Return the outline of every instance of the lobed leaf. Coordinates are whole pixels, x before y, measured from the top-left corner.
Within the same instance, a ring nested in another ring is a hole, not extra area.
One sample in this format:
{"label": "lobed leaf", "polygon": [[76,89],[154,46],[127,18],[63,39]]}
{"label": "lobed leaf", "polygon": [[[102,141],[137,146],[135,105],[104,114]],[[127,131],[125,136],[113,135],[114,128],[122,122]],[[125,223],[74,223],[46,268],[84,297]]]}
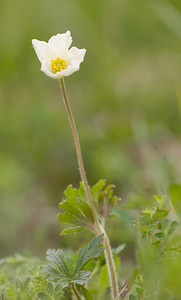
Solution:
{"label": "lobed leaf", "polygon": [[72,197],[76,198],[78,195],[78,190],[77,189],[72,187],[72,185],[69,185],[64,192],[64,194],[66,197],[67,198]]}
{"label": "lobed leaf", "polygon": [[91,273],[92,272],[86,271],[81,270],[74,274],[72,279],[71,282],[72,284],[72,282],[76,284],[83,285],[89,282],[90,277]]}
{"label": "lobed leaf", "polygon": [[106,184],[106,180],[102,179],[103,180],[100,180],[93,186],[91,190],[92,196],[94,201],[97,201],[97,198],[99,194],[105,186]]}
{"label": "lobed leaf", "polygon": [[68,212],[68,213],[73,215],[74,217],[79,218],[81,219],[85,217],[84,213],[79,209],[78,200],[78,199],[70,197],[71,198],[68,198],[62,201],[59,205],[59,206],[63,211]]}
{"label": "lobed leaf", "polygon": [[64,254],[63,256],[63,251],[59,249],[58,250],[52,249],[48,249],[46,253],[46,258],[50,261],[54,263],[58,268],[62,274],[64,274],[68,276],[70,276],[69,268],[68,267],[66,263],[65,264]]}
{"label": "lobed leaf", "polygon": [[80,220],[78,219],[73,215],[67,212],[65,213],[66,212],[62,212],[58,214],[58,219],[63,223],[69,224],[80,225]]}
{"label": "lobed leaf", "polygon": [[76,233],[81,231],[85,228],[81,226],[76,226],[78,227],[70,227],[63,230],[60,235],[63,236],[61,235],[66,235],[72,233]]}
{"label": "lobed leaf", "polygon": [[102,243],[104,234],[101,234],[101,235],[92,239],[91,242],[90,242],[84,246],[78,251],[76,264],[75,268],[74,273],[75,274],[84,267],[85,264],[92,259],[97,257],[102,253],[103,249],[102,247],[97,247]]}
{"label": "lobed leaf", "polygon": [[[73,189],[71,185],[69,185],[64,193],[66,197],[63,200],[59,205],[62,211],[63,212],[59,213],[58,218],[61,222],[80,226],[86,226],[90,223],[94,224],[94,219],[91,208],[87,202],[86,196],[83,184],[82,185],[82,181],[80,184],[80,188],[78,189],[74,188]],[[63,231],[63,234],[67,234],[73,231],[66,230],[68,231]]]}

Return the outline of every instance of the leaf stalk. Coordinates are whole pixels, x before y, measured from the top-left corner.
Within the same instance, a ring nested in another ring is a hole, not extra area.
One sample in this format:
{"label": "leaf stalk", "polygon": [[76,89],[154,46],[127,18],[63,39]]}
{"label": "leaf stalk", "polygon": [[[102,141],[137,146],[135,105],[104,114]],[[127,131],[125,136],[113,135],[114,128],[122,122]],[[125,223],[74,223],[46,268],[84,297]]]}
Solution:
{"label": "leaf stalk", "polygon": [[78,293],[76,289],[75,284],[74,285],[73,282],[71,286],[73,291],[75,295],[78,300],[81,300],[81,298]]}

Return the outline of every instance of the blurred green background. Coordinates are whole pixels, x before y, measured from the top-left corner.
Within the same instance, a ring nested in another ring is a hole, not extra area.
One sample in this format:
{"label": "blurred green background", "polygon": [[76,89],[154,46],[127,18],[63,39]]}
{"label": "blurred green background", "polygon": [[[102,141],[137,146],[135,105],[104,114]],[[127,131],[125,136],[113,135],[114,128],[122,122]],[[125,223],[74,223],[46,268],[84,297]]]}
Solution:
{"label": "blurred green background", "polygon": [[[77,247],[86,233],[79,235],[59,238],[60,226],[57,219],[58,206],[66,186],[71,183],[78,187],[80,180],[72,135],[66,115],[57,81],[47,77],[40,70],[40,64],[31,44],[33,38],[46,41],[54,34],[71,31],[74,46],[88,49],[80,71],[65,79],[79,134],[89,183],[93,185],[101,178],[106,178],[107,182],[116,184],[116,193],[126,202],[133,193],[142,192],[149,196],[158,192],[166,192],[170,183],[180,181],[181,171],[181,130],[180,126],[181,96],[181,0],[103,0],[53,0],[26,0],[0,0],[0,150],[0,255],[6,255],[28,249],[36,254],[43,254],[48,247]],[[110,226],[109,230],[114,245],[123,242],[130,242],[131,236],[118,220],[117,231]]]}

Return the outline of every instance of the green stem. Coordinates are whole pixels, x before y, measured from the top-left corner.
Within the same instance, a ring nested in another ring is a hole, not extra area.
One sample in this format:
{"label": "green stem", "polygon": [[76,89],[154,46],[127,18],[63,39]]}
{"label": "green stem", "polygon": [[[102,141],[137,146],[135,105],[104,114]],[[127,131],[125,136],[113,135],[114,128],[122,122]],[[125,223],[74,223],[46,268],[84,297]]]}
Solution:
{"label": "green stem", "polygon": [[74,284],[70,285],[72,286],[72,289],[78,300],[81,300],[81,298],[78,293]]}
{"label": "green stem", "polygon": [[108,273],[112,289],[111,291],[112,293],[112,299],[116,299],[116,298],[118,294],[118,286],[117,282],[115,266],[112,254],[112,252],[109,239],[104,229],[104,240],[105,254],[106,262],[108,270]]}
{"label": "green stem", "polygon": [[63,79],[60,79],[60,86],[62,93],[64,103],[68,116],[71,127],[74,140],[78,162],[81,178],[85,189],[86,195],[90,205],[93,215],[95,223],[97,230],[93,230],[97,236],[101,234],[102,233],[104,233],[104,241],[105,251],[106,261],[108,268],[110,281],[112,289],[112,299],[115,299],[118,293],[117,281],[116,276],[115,268],[110,244],[108,237],[104,229],[99,223],[93,201],[90,189],[88,183],[84,167],[81,151],[78,135],[75,123],[73,116],[68,98],[66,91],[65,84]]}

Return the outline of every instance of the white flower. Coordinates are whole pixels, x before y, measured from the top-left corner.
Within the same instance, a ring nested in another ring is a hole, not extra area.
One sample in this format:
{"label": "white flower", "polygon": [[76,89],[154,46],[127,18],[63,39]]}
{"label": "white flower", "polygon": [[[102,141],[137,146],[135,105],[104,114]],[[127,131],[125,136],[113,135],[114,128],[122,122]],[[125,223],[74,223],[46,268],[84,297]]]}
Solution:
{"label": "white flower", "polygon": [[61,78],[65,76],[68,76],[75,72],[79,70],[80,64],[84,59],[85,54],[87,49],[80,49],[73,47],[69,50],[72,40],[70,31],[65,32],[67,33],[59,34],[53,36],[49,39],[48,43],[34,39],[32,41],[33,46],[38,57],[41,63],[41,70],[47,75],[55,79]]}

